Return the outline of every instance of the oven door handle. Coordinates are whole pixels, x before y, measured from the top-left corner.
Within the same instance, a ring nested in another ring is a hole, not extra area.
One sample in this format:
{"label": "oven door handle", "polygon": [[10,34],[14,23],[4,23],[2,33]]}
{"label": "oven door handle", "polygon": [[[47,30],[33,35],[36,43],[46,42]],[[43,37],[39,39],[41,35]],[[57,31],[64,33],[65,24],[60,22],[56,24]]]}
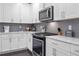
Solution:
{"label": "oven door handle", "polygon": [[34,41],[34,39],[40,41],[44,41],[39,39],[33,38]]}

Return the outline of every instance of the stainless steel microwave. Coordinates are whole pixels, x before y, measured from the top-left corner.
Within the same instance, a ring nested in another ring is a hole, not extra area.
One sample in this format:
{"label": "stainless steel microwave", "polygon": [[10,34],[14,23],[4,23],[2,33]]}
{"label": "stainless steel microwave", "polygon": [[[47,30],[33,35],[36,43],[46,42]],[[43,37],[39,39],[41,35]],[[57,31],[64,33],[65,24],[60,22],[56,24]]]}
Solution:
{"label": "stainless steel microwave", "polygon": [[50,7],[43,9],[40,11],[39,12],[39,20],[42,21],[46,21],[53,20],[53,6],[50,6]]}

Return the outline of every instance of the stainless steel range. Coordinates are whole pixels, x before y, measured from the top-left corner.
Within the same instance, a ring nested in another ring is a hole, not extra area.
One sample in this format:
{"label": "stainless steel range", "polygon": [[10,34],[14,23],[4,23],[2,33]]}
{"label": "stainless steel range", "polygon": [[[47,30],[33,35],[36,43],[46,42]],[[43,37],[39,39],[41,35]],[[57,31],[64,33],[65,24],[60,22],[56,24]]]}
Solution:
{"label": "stainless steel range", "polygon": [[33,36],[33,55],[40,56],[45,56],[46,52],[46,40],[45,36],[47,36],[56,35],[56,34],[45,32],[43,33],[34,33]]}

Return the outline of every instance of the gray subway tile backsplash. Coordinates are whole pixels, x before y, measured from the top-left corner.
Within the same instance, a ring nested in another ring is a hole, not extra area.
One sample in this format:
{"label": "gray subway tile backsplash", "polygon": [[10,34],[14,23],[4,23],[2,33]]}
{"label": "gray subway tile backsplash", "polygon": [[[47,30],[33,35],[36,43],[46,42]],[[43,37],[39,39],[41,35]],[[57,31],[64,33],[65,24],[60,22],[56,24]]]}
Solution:
{"label": "gray subway tile backsplash", "polygon": [[[55,23],[58,24],[53,26],[54,25],[49,25],[48,23],[47,30],[49,32],[53,32],[53,28],[57,29],[57,27],[59,27],[63,30],[64,34],[66,30],[67,32],[68,28],[68,25],[71,25],[72,27],[73,33],[74,31],[74,36],[79,38],[79,20],[74,20],[76,19],[73,20],[63,21]],[[52,29],[52,31],[49,30]],[[54,31],[56,31],[55,29]]]}

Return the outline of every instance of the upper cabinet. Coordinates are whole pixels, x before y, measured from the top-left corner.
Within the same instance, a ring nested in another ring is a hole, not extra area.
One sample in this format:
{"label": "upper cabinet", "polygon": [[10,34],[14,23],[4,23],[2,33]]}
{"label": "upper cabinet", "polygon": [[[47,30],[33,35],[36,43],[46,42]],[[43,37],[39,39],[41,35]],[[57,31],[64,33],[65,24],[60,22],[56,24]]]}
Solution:
{"label": "upper cabinet", "polygon": [[79,18],[79,11],[78,13],[79,9],[79,6],[78,8],[79,4],[79,3],[67,3],[66,5],[65,3],[65,8],[66,18]]}
{"label": "upper cabinet", "polygon": [[39,20],[39,3],[34,3],[33,2],[32,6],[31,10],[32,8],[32,13],[29,14],[32,14],[32,19],[33,23],[41,22]]}
{"label": "upper cabinet", "polygon": [[[31,4],[23,3],[0,3],[0,22],[4,22],[17,23],[31,23],[36,20],[37,20],[37,13],[39,13],[35,11],[39,8],[35,7],[31,7],[33,6]],[[32,10],[32,8],[33,8],[33,9]],[[35,10],[35,8],[36,8],[36,9]],[[33,16],[33,15],[34,15],[35,16]],[[34,17],[34,20],[33,18]]]}
{"label": "upper cabinet", "polygon": [[54,16],[53,14],[54,17],[55,22],[56,21],[68,19],[79,18],[79,11],[78,13],[79,9],[79,6],[78,8],[79,4],[79,3],[0,3],[0,22],[4,22],[17,23],[36,23],[40,22],[39,19],[39,11],[45,8],[50,6],[54,6]]}
{"label": "upper cabinet", "polygon": [[4,21],[3,20],[3,7],[1,2],[0,7],[0,22]]}
{"label": "upper cabinet", "polygon": [[71,19],[75,18],[79,18],[79,11],[78,13],[79,9],[79,6],[78,8],[79,4],[79,3],[44,3],[39,5],[42,7],[39,9],[45,8],[50,6],[54,6],[54,20],[58,21],[61,20]]}
{"label": "upper cabinet", "polygon": [[21,17],[20,13],[21,15],[20,10],[20,4],[15,4],[17,3],[13,4],[12,5],[12,15],[11,22],[13,23],[17,23],[21,22]]}
{"label": "upper cabinet", "polygon": [[7,22],[12,23],[10,22],[14,23],[12,22],[18,23],[20,20],[20,10],[19,12],[20,8],[15,4],[17,3],[0,3],[0,13],[1,11],[0,16],[0,22]]}
{"label": "upper cabinet", "polygon": [[31,17],[32,19],[31,15],[32,16],[31,14],[33,13],[31,13],[32,9],[31,11],[32,7],[31,4],[29,4],[23,3],[20,7],[20,11],[21,15],[20,13],[21,17],[21,22],[24,23],[31,23],[32,21]]}
{"label": "upper cabinet", "polygon": [[63,20],[65,17],[64,6],[63,5],[65,4],[60,3],[51,4],[54,6],[54,20]]}

